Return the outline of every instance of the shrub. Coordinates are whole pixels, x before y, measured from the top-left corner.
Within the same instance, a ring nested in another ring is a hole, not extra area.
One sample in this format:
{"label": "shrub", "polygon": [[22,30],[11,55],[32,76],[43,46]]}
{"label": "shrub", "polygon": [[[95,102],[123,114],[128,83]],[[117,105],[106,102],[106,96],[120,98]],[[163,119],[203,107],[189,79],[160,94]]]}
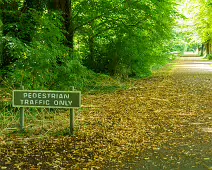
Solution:
{"label": "shrub", "polygon": [[208,60],[212,60],[212,54],[208,54],[207,56]]}

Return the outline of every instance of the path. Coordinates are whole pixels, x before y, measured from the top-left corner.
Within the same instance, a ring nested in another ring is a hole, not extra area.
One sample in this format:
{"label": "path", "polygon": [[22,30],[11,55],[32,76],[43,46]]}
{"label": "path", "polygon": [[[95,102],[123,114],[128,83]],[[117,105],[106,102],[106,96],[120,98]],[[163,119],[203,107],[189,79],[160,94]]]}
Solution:
{"label": "path", "polygon": [[[169,76],[165,76],[164,80],[159,82],[157,86],[165,88],[157,88],[157,95],[159,92],[161,98],[171,101],[169,105],[163,106],[158,114],[160,114],[159,118],[165,123],[165,120],[170,120],[166,122],[174,122],[166,125],[160,124],[163,128],[159,128],[158,132],[155,133],[152,139],[157,147],[150,146],[149,149],[140,156],[139,161],[134,164],[128,164],[125,169],[139,169],[160,170],[164,169],[171,170],[169,169],[178,170],[207,170],[212,169],[212,69],[211,65],[212,63],[199,57],[182,57],[175,65],[174,69],[172,69]],[[163,141],[159,148],[156,142],[160,143]],[[160,123],[149,123],[157,126]],[[156,107],[152,109],[156,111]]]}
{"label": "path", "polygon": [[203,57],[182,57],[179,62],[179,63],[176,64],[176,68],[173,70],[176,72],[184,72],[185,74],[190,72],[197,73],[204,73],[209,74],[207,73],[212,73],[212,62],[202,58]]}

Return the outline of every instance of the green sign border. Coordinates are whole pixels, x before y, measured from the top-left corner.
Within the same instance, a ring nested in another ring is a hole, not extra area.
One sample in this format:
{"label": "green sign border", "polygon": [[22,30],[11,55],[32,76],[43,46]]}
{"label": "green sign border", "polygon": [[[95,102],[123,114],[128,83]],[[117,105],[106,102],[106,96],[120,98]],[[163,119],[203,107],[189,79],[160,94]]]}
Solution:
{"label": "green sign border", "polygon": [[[46,108],[68,108],[66,109],[71,108],[80,108],[81,106],[81,91],[62,91],[46,90],[13,90],[12,99],[12,103],[13,107],[31,107]],[[31,93],[35,92],[40,93],[38,92],[55,93],[78,93],[79,95],[79,107],[75,107],[59,106],[42,106],[36,105],[32,106],[24,105],[25,104],[21,105],[15,105],[14,102],[15,98],[14,97],[14,93],[17,92],[33,92]]]}

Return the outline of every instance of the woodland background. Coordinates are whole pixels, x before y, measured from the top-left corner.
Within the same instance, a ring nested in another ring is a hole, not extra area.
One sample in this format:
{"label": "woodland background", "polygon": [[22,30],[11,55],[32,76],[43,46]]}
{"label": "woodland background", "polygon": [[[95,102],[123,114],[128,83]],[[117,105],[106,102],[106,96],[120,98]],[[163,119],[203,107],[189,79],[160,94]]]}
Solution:
{"label": "woodland background", "polygon": [[88,0],[90,1],[78,0],[74,1],[66,0],[0,0],[0,63],[1,67],[0,72],[1,79],[16,87],[22,84],[28,89],[66,89],[70,84],[80,89],[90,86],[95,86],[99,79],[108,79],[108,76],[114,76],[123,78],[132,77],[145,77],[151,75],[152,69],[159,68],[174,57],[169,55],[171,51],[183,52],[185,50],[195,50],[198,48],[206,49],[207,54],[211,54],[211,21],[212,17],[210,12],[211,8],[211,2],[202,0],[193,2],[195,4],[190,9],[190,13],[196,13],[194,29],[198,30],[201,40],[193,40],[191,35],[193,31],[188,29],[189,25],[179,25],[178,20],[183,18],[191,20],[180,14],[178,8],[181,4],[186,3],[178,0],[146,0],[142,1],[126,0],[117,0],[113,1],[105,0]]}
{"label": "woodland background", "polygon": [[165,1],[149,0],[141,1],[117,0],[113,1],[105,0],[81,0],[77,1],[63,0],[0,0],[1,9],[0,28],[0,61],[1,66],[0,75],[4,80],[14,87],[18,87],[22,84],[28,89],[67,89],[71,84],[80,90],[90,86],[95,86],[98,81],[104,79],[108,80],[109,76],[113,76],[122,78],[133,77],[145,77],[151,75],[152,68],[158,68],[172,58],[168,52],[173,50],[173,44],[176,45],[172,38],[177,36],[173,31],[173,27],[176,23],[176,19],[179,15],[175,8],[177,3],[172,0]]}

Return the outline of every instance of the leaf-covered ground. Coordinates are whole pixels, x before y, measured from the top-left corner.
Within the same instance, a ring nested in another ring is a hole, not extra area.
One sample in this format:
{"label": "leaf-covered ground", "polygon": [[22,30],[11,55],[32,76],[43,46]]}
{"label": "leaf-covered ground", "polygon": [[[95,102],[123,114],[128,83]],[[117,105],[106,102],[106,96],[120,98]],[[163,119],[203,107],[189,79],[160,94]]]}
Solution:
{"label": "leaf-covered ground", "polygon": [[[134,86],[127,90],[121,90],[111,94],[87,95],[83,96],[83,106],[80,112],[80,118],[77,123],[78,128],[74,137],[64,136],[46,136],[42,138],[39,136],[28,136],[20,137],[18,134],[5,137],[0,137],[0,169],[29,169],[33,170],[38,169],[124,169],[169,169],[181,169],[185,170],[192,169],[210,169],[212,166],[212,102],[211,98],[212,72],[209,68],[208,63],[205,63],[198,58],[184,58],[185,61],[181,60],[176,63],[174,69],[161,71],[149,79],[134,81]],[[69,119],[68,112],[64,118]]]}

